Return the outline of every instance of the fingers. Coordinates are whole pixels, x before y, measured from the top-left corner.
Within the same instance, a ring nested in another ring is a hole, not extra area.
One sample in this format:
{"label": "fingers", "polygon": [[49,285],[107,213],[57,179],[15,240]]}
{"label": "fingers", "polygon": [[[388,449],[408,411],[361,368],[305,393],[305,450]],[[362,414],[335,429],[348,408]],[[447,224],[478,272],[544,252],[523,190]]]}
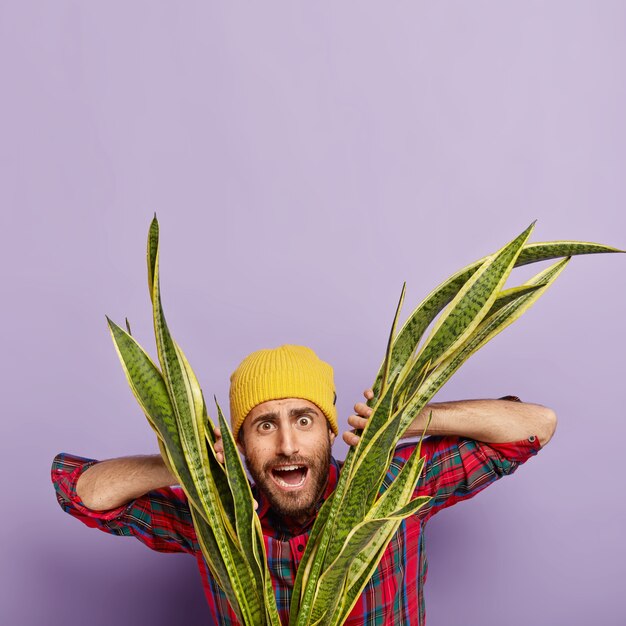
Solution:
{"label": "fingers", "polygon": [[343,439],[345,443],[351,446],[357,446],[360,440],[360,437],[353,433],[354,432],[347,431],[343,433]]}
{"label": "fingers", "polygon": [[214,432],[216,439],[214,445],[217,460],[221,463],[224,463],[223,445],[220,428],[214,428]]}
{"label": "fingers", "polygon": [[255,500],[257,499],[253,499],[253,504],[255,512],[257,510],[258,510],[259,505],[257,501]]}
{"label": "fingers", "polygon": [[[356,430],[363,430],[367,424],[367,419],[373,414],[373,409],[362,402],[359,402],[354,405],[355,414],[348,417],[348,424]],[[351,446],[357,446],[361,438],[353,432],[349,431],[345,431],[342,436],[345,443]],[[372,389],[366,389],[363,393],[364,396],[368,401],[375,397]]]}
{"label": "fingers", "polygon": [[[353,427],[356,430],[362,430],[366,427],[368,418],[372,415],[373,409],[369,407],[363,402],[359,402],[354,405],[355,414],[349,416],[347,420],[349,425]],[[361,438],[353,432],[349,431],[343,432],[343,439],[345,443],[351,446],[357,446]],[[371,389],[368,389],[364,391],[364,397],[368,400],[374,397]]]}
{"label": "fingers", "polygon": [[365,418],[355,415],[350,415],[347,420],[349,425],[356,429],[363,429],[366,427],[368,420]]}
{"label": "fingers", "polygon": [[360,402],[354,405],[354,409],[357,414],[362,417],[366,418],[370,417],[374,410],[365,404]]}

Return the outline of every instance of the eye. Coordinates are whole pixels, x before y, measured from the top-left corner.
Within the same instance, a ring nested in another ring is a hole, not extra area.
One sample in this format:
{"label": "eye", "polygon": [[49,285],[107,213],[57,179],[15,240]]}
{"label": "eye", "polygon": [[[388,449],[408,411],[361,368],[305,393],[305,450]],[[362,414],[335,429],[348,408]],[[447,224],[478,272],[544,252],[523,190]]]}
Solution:
{"label": "eye", "polygon": [[272,422],[266,421],[265,422],[261,422],[258,427],[260,431],[265,432],[269,432],[273,429],[273,425]]}
{"label": "eye", "polygon": [[302,416],[298,418],[298,425],[301,427],[308,427],[312,422],[311,418],[307,416]]}

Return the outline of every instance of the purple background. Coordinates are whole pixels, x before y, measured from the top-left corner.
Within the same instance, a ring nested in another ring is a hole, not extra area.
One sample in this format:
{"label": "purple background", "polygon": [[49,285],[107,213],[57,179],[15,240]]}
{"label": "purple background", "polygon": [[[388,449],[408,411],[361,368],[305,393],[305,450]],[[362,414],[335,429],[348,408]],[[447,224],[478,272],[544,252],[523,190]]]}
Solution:
{"label": "purple background", "polygon": [[[120,323],[127,315],[139,340],[154,354],[144,255],[146,232],[154,210],[162,225],[162,282],[167,316],[209,396],[214,393],[227,405],[228,375],[247,352],[287,342],[308,344],[335,366],[343,422],[378,368],[402,280],[409,282],[405,316],[435,285],[459,268],[503,245],[537,217],[534,240],[585,239],[625,247],[626,153],[626,5],[622,2],[498,2],[288,3],[126,2],[88,3],[61,1],[0,3],[0,165],[2,309],[3,493],[0,600],[3,625],[206,624],[209,618],[193,559],[153,553],[137,542],[93,531],[60,512],[49,479],[51,457],[62,450],[99,458],[157,451],[153,435],[126,385],[105,325],[105,312]],[[511,394],[555,408],[560,420],[555,439],[534,460],[474,499],[442,513],[428,527],[427,622],[433,626],[622,625],[626,620],[626,510],[623,473],[624,436],[625,256],[578,257],[536,307],[470,361],[437,397],[442,400]]]}

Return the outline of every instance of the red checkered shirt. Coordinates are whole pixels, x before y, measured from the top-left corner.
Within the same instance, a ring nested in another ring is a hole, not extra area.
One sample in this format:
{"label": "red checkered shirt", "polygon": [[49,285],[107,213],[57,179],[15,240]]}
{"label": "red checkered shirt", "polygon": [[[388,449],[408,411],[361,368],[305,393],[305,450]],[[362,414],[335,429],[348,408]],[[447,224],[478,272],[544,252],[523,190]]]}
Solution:
{"label": "red checkered shirt", "polygon": [[[423,587],[426,579],[427,565],[424,548],[424,526],[435,513],[460,501],[470,498],[502,476],[510,474],[521,464],[539,451],[538,437],[506,444],[487,444],[464,438],[431,436],[424,439],[422,449],[425,465],[414,494],[432,496],[432,500],[414,515],[402,522],[346,622],[347,626],[423,626],[425,622]],[[214,625],[230,626],[238,622],[223,593],[212,577],[200,550],[186,498],[180,487],[175,486],[152,491],[125,505],[110,511],[94,511],[85,507],[76,495],[76,484],[81,473],[98,461],[62,453],[53,462],[52,477],[60,507],[87,525],[115,535],[134,536],[150,548],[163,552],[187,552],[196,558]],[[303,525],[297,525],[274,514],[260,493],[254,493],[260,505],[258,513],[261,520],[271,577],[282,622],[288,624],[289,604],[296,572],[315,517]],[[398,447],[381,490],[387,489],[417,444],[407,443]],[[334,491],[342,463],[332,458],[327,488],[318,506]]]}

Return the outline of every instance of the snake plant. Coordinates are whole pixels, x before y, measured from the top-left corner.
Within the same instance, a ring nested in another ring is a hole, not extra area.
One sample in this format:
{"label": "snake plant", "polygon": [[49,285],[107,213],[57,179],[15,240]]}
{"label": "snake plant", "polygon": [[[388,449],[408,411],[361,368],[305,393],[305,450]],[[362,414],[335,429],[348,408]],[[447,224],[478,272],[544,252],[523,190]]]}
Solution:
{"label": "snake plant", "polygon": [[[501,249],[459,271],[428,295],[396,334],[396,326],[406,290],[403,286],[384,359],[373,386],[372,414],[357,446],[349,450],[335,491],[320,509],[299,567],[291,599],[290,626],[338,626],[344,622],[378,564],[388,544],[403,519],[417,512],[430,498],[412,496],[424,464],[419,445],[382,497],[377,497],[398,440],[439,389],[474,352],[524,313],[559,276],[572,255],[621,251],[596,243],[567,241],[527,244],[534,224]],[[132,336],[127,322],[125,330],[107,318],[112,337],[130,387],[155,432],[162,457],[187,496],[200,547],[213,576],[224,591],[240,622],[247,626],[280,626],[279,618],[266,557],[260,521],[253,508],[252,492],[233,437],[217,401],[216,409],[224,446],[224,463],[216,460],[214,424],[208,415],[200,385],[182,351],[169,332],[162,307],[159,279],[159,227],[155,216],[148,235],[148,281],[160,369]],[[514,267],[555,258],[563,258],[517,288],[502,289]]]}

